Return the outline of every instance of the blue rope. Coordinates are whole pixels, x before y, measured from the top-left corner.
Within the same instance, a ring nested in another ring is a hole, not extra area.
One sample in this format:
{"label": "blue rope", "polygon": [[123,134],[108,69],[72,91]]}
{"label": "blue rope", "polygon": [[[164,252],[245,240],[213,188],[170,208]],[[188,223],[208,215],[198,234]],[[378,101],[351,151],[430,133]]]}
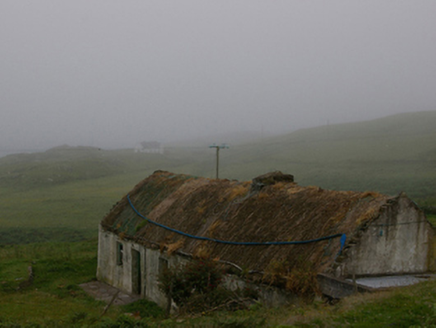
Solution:
{"label": "blue rope", "polygon": [[205,237],[197,236],[189,234],[183,232],[166,226],[151,220],[144,216],[135,208],[130,199],[130,195],[127,195],[127,198],[131,207],[136,214],[147,221],[157,226],[175,233],[182,235],[186,237],[195,239],[199,240],[210,241],[223,244],[236,245],[256,246],[275,245],[282,245],[305,244],[312,243],[335,238],[341,237],[340,244],[341,242],[341,246],[339,254],[344,246],[346,238],[346,234],[337,234],[319,238],[310,240],[300,241],[288,241],[266,242],[236,242],[226,241]]}

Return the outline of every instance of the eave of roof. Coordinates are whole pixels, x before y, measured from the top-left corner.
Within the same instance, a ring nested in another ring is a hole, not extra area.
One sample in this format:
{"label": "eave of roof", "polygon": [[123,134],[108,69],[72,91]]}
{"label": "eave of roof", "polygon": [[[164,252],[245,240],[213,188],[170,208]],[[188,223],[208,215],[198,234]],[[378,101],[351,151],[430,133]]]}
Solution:
{"label": "eave of roof", "polygon": [[[324,190],[318,187],[302,187],[292,182],[277,182],[265,186],[259,191],[253,191],[251,183],[225,180],[215,180],[184,175],[176,175],[170,172],[158,171],[141,182],[129,193],[132,203],[140,213],[150,219],[175,229],[194,235],[211,237],[222,240],[255,242],[308,240],[339,233],[344,233],[350,236],[364,225],[378,217],[381,208],[390,197],[370,192],[365,193]],[[322,271],[333,262],[340,248],[339,239],[304,245],[270,246],[234,246],[194,240],[146,223],[131,209],[125,196],[102,221],[102,227],[120,235],[146,245],[158,244],[164,247],[178,247],[181,251],[198,256],[208,256],[236,263],[241,266],[254,270],[264,271],[274,263],[285,263],[287,268],[292,268],[303,261],[313,263],[317,272]]]}

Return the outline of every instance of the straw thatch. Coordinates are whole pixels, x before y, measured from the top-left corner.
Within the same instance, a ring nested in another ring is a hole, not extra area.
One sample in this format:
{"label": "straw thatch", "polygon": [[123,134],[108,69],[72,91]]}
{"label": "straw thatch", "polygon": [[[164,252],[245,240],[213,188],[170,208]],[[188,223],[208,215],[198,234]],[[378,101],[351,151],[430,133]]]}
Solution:
{"label": "straw thatch", "polygon": [[[324,190],[318,187],[302,187],[293,182],[293,177],[279,172],[259,177],[251,182],[206,179],[160,171],[155,173],[141,182],[129,193],[131,201],[139,212],[151,220],[192,235],[205,236],[221,240],[241,242],[298,241],[314,239],[345,232],[349,241],[377,217],[385,204],[396,200],[387,196],[369,192],[347,192]],[[160,247],[171,252],[183,251],[194,256],[208,257],[234,263],[244,269],[273,274],[278,267],[287,274],[304,263],[312,263],[311,269],[317,272],[325,272],[334,262],[340,249],[339,238],[309,244],[277,246],[240,246],[220,244],[208,241],[201,241],[182,236],[146,222],[133,211],[125,196],[101,222],[103,229],[112,231],[123,237],[151,247]]]}

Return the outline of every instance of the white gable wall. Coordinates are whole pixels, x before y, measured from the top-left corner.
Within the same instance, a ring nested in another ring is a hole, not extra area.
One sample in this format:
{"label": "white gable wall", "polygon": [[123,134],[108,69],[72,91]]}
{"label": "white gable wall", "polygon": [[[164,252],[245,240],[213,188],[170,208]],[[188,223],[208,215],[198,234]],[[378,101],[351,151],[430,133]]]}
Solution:
{"label": "white gable wall", "polygon": [[[159,289],[158,282],[159,273],[166,264],[169,268],[174,267],[187,260],[179,256],[168,256],[158,250],[146,248],[143,246],[130,241],[120,239],[115,233],[105,231],[100,227],[99,235],[98,256],[97,279],[117,288],[127,293],[139,294],[143,297],[155,302],[160,306],[165,308],[168,303],[167,296]],[[117,246],[120,242],[123,246],[123,259],[122,264],[117,264]],[[136,264],[137,260],[135,252],[139,252],[139,269]],[[140,288],[138,288],[138,278],[140,281]]]}
{"label": "white gable wall", "polygon": [[344,270],[341,275],[344,276],[350,276],[354,274],[357,276],[386,275],[412,273],[422,273],[428,271],[430,258],[430,244],[432,237],[433,230],[423,213],[412,206],[410,200],[404,197],[400,197],[398,205],[394,207],[388,207],[383,211],[378,219],[372,222],[355,245],[352,246],[348,252]]}

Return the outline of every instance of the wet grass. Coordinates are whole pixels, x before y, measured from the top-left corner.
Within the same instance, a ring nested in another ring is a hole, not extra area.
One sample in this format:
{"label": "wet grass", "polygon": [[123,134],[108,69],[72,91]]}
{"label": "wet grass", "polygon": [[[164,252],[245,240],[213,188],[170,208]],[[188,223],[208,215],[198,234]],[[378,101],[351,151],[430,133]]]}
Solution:
{"label": "wet grass", "polygon": [[[122,166],[116,174],[107,172],[102,176],[89,176],[85,179],[87,172],[80,165],[82,178],[49,184],[37,185],[39,171],[23,174],[31,176],[28,188],[25,182],[0,184],[0,244],[13,244],[52,241],[74,241],[83,240],[96,236],[98,224],[105,214],[109,212],[113,205],[139,182],[157,169],[166,169],[177,172],[200,175],[208,170],[207,162],[185,161],[179,159],[173,163],[175,167],[161,164],[161,159],[142,157],[130,151],[118,151],[110,154],[125,157],[126,166]],[[332,189],[369,190],[379,190],[393,194],[404,191],[420,205],[435,206],[436,198],[434,186],[436,184],[434,171],[422,170],[410,164],[402,169],[400,164],[396,165],[396,170],[390,173],[387,165],[370,163],[347,167],[339,163],[325,164],[322,171],[316,164],[311,164],[302,159],[300,164],[289,161],[287,166],[277,166],[261,161],[255,165],[249,161],[245,165],[228,163],[221,176],[236,176],[241,169],[252,177],[273,169],[279,169],[296,174],[296,181],[301,184],[313,184]],[[167,158],[183,156],[174,150]],[[54,163],[45,163],[42,157],[37,164],[50,166]],[[0,176],[7,174],[0,161]],[[70,165],[74,168],[74,160]],[[29,166],[34,165],[28,161]],[[159,163],[164,167],[158,167]]]}
{"label": "wet grass", "polygon": [[[17,325],[36,324],[47,326],[55,323],[59,326],[62,322],[67,325],[74,313],[82,312],[86,313],[91,317],[97,318],[103,312],[104,304],[91,298],[84,293],[78,284],[94,279],[96,270],[96,253],[97,241],[93,240],[77,243],[44,243],[24,245],[9,245],[0,247],[0,323],[13,323]],[[29,267],[32,271],[35,278],[29,280]]]}
{"label": "wet grass", "polygon": [[82,181],[76,181],[66,184],[23,191],[12,191],[6,192],[5,188],[0,188],[0,196],[2,200],[0,207],[0,244],[15,244],[52,241],[75,241],[88,239],[96,236],[99,223],[105,214],[109,212],[113,205],[139,181],[144,178],[143,174],[135,173]]}
{"label": "wet grass", "polygon": [[411,286],[397,289],[387,292],[380,292],[372,294],[358,295],[353,296],[343,299],[336,305],[332,306],[322,303],[299,310],[299,315],[291,315],[288,319],[283,322],[284,326],[297,327],[433,327],[436,323],[436,281],[430,281]]}
{"label": "wet grass", "polygon": [[[0,247],[0,327],[234,327],[397,327],[430,327],[436,324],[436,281],[431,281],[408,287],[377,293],[351,296],[332,306],[319,298],[313,302],[278,308],[267,308],[255,303],[247,310],[232,312],[220,311],[180,317],[167,317],[154,303],[142,300],[136,303],[123,307],[113,306],[103,315],[105,304],[95,300],[84,293],[78,285],[93,280],[95,276],[97,260],[97,242],[96,239],[73,243],[44,243],[21,245],[8,245]],[[28,282],[28,269],[31,265],[35,276],[33,282]]]}
{"label": "wet grass", "polygon": [[[137,183],[157,169],[208,177],[215,177],[215,153],[205,147],[168,148],[166,155],[136,154],[131,150],[107,151],[84,148],[72,149],[68,148],[37,154],[25,154],[0,159],[0,327],[41,326],[46,327],[85,326],[128,327],[140,324],[121,314],[128,309],[113,308],[100,320],[105,305],[92,299],[82,292],[77,284],[94,279],[96,270],[97,244],[95,239],[99,222],[115,203]],[[296,181],[302,185],[318,185],[324,188],[344,190],[374,190],[394,195],[403,190],[428,211],[427,218],[436,226],[436,216],[432,211],[436,204],[435,142],[433,113],[420,121],[410,117],[408,123],[400,117],[364,124],[324,127],[300,132],[241,146],[233,145],[221,154],[221,177],[247,180],[269,171],[278,170],[295,175]],[[356,327],[388,327],[435,326],[436,282],[429,282],[391,292],[351,297],[334,306],[319,301],[307,306],[267,309],[256,305],[250,310],[233,313],[218,313],[191,318],[147,319],[142,324],[157,327]],[[29,265],[34,270],[35,278],[32,283],[27,282]]]}
{"label": "wet grass", "polygon": [[432,214],[428,214],[427,216],[426,214],[428,221],[433,225],[431,226],[436,227],[436,215]]}

